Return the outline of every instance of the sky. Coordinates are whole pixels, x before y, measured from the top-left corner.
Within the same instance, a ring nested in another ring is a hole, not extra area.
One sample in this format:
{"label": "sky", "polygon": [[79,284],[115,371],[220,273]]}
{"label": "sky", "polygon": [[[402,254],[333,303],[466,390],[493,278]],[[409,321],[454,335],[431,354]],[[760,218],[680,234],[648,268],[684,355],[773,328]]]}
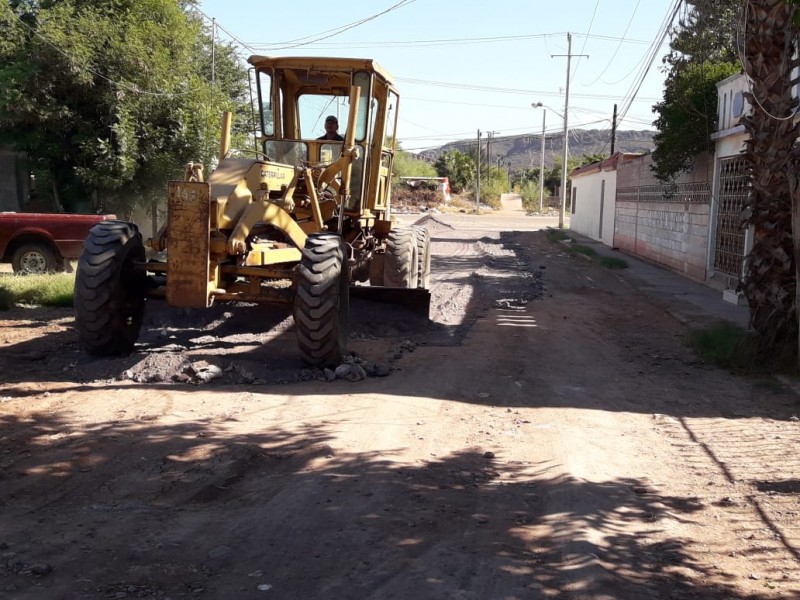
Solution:
{"label": "sky", "polygon": [[675,9],[677,0],[355,0],[345,2],[242,0],[200,0],[200,9],[206,17],[215,19],[220,40],[235,43],[244,57],[254,54],[278,56],[331,56],[373,58],[393,76],[400,95],[398,138],[404,150],[415,152],[461,139],[474,139],[480,129],[483,136],[541,135],[543,119],[547,134],[563,131],[568,48],[567,33],[572,35],[568,128],[610,130],[615,102],[621,117],[617,129],[652,129],[652,105],[661,98],[664,78],[662,59],[668,49],[668,37],[661,37]]}

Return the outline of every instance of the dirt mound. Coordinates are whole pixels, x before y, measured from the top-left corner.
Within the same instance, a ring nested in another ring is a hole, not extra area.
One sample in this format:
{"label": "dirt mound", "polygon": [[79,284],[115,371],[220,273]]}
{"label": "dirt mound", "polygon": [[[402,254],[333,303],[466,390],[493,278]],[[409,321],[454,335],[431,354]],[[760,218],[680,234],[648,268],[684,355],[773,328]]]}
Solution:
{"label": "dirt mound", "polygon": [[433,232],[445,229],[454,229],[454,227],[442,221],[432,214],[426,214],[415,221],[412,225],[419,226],[424,226],[431,232]]}

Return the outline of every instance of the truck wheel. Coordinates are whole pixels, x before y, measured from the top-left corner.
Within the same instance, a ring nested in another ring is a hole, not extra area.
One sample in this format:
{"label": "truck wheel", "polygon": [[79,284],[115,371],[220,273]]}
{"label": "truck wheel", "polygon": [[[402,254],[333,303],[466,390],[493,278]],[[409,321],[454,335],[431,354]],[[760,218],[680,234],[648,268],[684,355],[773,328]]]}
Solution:
{"label": "truck wheel", "polygon": [[384,267],[384,283],[385,287],[404,288],[417,288],[418,282],[418,267],[416,233],[410,228],[393,228],[388,235]]}
{"label": "truck wheel", "polygon": [[144,261],[145,252],[141,234],[135,224],[118,221],[104,221],[93,227],[84,243],[84,248],[79,260],[76,274],[74,299],[76,326],[82,346],[91,354],[98,356],[122,355],[131,353],[140,331],[145,304],[146,274],[134,268],[134,261]]}
{"label": "truck wheel", "polygon": [[15,273],[23,275],[28,274],[43,274],[60,270],[60,261],[55,252],[47,245],[40,243],[27,243],[19,246],[14,252],[12,258],[12,268]]}
{"label": "truck wheel", "polygon": [[326,367],[340,364],[346,350],[348,334],[349,286],[345,261],[346,253],[343,239],[335,233],[322,232],[310,234],[306,241],[300,264],[296,271],[296,292],[293,311],[300,353],[304,362],[313,367]]}
{"label": "truck wheel", "polygon": [[415,238],[417,249],[417,287],[420,289],[427,289],[430,287],[431,265],[431,249],[430,234],[426,227],[418,226],[413,228],[415,232]]}

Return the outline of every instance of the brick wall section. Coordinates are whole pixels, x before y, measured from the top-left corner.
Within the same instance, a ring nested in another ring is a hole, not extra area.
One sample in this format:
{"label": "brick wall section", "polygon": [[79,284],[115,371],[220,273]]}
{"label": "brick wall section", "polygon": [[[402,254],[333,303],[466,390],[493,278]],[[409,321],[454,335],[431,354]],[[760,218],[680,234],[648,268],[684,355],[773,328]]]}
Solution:
{"label": "brick wall section", "polygon": [[711,157],[704,155],[697,159],[693,169],[677,179],[675,188],[670,191],[660,184],[650,170],[651,160],[650,155],[619,164],[617,175],[617,187],[614,246],[627,253],[661,265],[683,274],[694,280],[705,281],[707,274],[707,259],[710,218]]}

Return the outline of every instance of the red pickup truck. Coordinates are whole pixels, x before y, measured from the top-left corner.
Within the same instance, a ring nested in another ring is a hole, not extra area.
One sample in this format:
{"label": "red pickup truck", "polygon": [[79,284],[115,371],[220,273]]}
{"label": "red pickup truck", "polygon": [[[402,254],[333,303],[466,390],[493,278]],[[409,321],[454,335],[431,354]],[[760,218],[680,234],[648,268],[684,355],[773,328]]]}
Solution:
{"label": "red pickup truck", "polygon": [[69,261],[78,258],[81,254],[83,242],[91,228],[100,221],[115,219],[114,215],[2,212],[0,216],[0,262],[11,263],[14,273],[44,273],[69,269]]}

